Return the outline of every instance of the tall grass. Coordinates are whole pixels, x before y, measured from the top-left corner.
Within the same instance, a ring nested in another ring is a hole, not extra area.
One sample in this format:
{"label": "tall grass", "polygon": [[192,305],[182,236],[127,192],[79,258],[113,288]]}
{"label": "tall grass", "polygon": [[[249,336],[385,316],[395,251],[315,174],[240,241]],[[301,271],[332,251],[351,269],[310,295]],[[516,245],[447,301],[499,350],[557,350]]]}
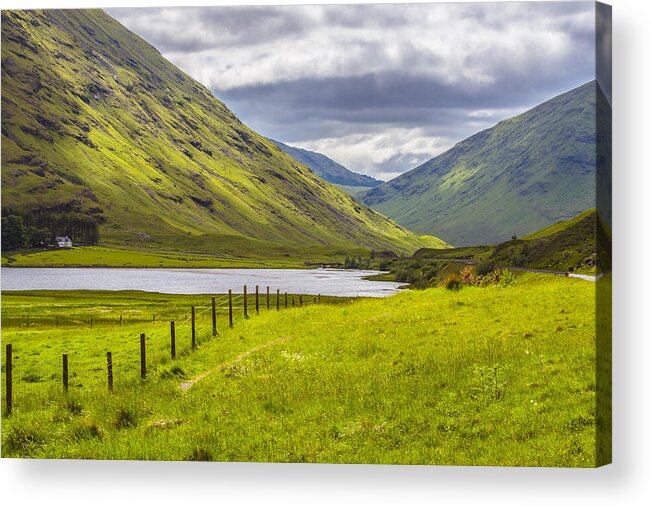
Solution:
{"label": "tall grass", "polygon": [[[67,397],[53,384],[46,402],[17,404],[13,415],[2,420],[3,455],[67,458],[364,463],[400,463],[547,466],[595,466],[595,368],[594,286],[585,281],[523,274],[516,286],[466,287],[454,292],[439,288],[402,293],[384,300],[357,300],[337,305],[321,305],[266,312],[222,329],[215,340],[203,341],[196,352],[159,364],[143,382],[135,374],[110,394],[102,387],[72,386]],[[2,339],[32,352],[45,346],[47,332],[28,336],[10,330]],[[95,330],[80,334],[76,347],[86,347],[98,336]],[[181,384],[194,380],[190,387],[182,390]]]}

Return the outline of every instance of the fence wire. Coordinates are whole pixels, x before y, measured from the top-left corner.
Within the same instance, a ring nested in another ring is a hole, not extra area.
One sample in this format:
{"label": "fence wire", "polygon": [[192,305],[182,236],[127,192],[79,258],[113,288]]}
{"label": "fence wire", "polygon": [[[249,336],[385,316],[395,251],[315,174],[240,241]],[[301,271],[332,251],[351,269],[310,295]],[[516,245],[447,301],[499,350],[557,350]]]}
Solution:
{"label": "fence wire", "polygon": [[[140,334],[144,334],[147,375],[172,362],[171,321],[175,328],[175,357],[192,353],[192,307],[185,312],[173,315],[168,308],[150,316],[129,314],[125,312],[99,315],[77,314],[49,316],[18,315],[2,315],[2,325],[6,328],[17,328],[21,332],[43,328],[62,328],[64,332],[60,343],[49,343],[37,350],[24,341],[12,347],[12,365],[11,374],[12,406],[24,411],[37,410],[65,393],[64,353],[67,357],[67,393],[92,392],[109,389],[108,353],[111,353],[111,372],[113,391],[132,384],[141,378],[141,357]],[[243,319],[259,313],[319,303],[321,296],[304,296],[269,290],[265,288],[256,296],[255,292],[225,294],[214,296],[214,307],[217,332],[228,324],[231,311],[234,324]],[[213,298],[203,304],[194,306],[195,342],[198,346],[213,339]],[[94,329],[97,334],[90,339],[75,339],[74,329]],[[7,381],[7,360],[4,346],[2,352],[2,387],[4,395]],[[140,324],[139,334],[132,331],[136,324]]]}

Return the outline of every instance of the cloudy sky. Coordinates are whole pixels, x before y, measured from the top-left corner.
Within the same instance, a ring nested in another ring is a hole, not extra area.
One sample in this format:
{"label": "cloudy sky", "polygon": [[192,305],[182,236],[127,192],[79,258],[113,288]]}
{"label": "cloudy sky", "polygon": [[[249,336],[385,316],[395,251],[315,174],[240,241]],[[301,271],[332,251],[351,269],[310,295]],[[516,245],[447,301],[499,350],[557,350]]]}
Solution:
{"label": "cloudy sky", "polygon": [[465,3],[358,5],[158,8],[107,9],[111,15],[159,49],[165,57],[212,90],[240,119],[259,133],[291,145],[322,152],[352,170],[387,180],[424,162],[468,136],[594,78],[594,2],[512,2],[491,4]]}

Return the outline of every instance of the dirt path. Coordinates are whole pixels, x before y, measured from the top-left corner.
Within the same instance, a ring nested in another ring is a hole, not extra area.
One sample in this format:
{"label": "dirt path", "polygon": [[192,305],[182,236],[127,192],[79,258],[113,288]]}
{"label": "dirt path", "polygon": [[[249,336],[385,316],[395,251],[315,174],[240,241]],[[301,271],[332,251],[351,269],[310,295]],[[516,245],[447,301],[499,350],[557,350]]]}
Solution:
{"label": "dirt path", "polygon": [[235,359],[221,363],[217,368],[210,370],[199,375],[188,381],[181,383],[179,387],[181,390],[185,391],[192,387],[196,383],[200,381],[211,374],[221,370],[225,367],[235,364],[252,354],[263,349],[276,345],[276,344],[288,341],[291,337],[282,337],[258,346],[237,356]]}

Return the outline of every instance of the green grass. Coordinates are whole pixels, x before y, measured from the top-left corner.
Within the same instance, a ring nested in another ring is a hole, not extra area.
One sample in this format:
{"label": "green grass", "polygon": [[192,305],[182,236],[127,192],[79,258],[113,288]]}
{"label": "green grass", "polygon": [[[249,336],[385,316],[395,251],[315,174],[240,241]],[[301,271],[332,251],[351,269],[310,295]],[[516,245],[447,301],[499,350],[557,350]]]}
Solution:
{"label": "green grass", "polygon": [[[538,275],[522,275],[516,285],[506,288],[465,288],[457,292],[434,289],[406,292],[384,300],[355,300],[267,312],[244,321],[241,317],[232,329],[221,324],[218,337],[211,339],[208,322],[201,320],[199,349],[193,353],[184,352],[175,362],[165,358],[168,339],[164,328],[158,345],[151,338],[152,361],[146,382],[138,379],[138,336],[144,323],[117,328],[70,329],[3,327],[3,343],[13,343],[16,352],[14,377],[27,379],[16,381],[15,413],[2,421],[2,455],[64,458],[371,463],[419,463],[470,465],[595,466],[595,285],[584,281]],[[3,317],[31,308],[74,313],[80,304],[91,306],[102,294],[34,294],[3,294]],[[137,295],[143,300],[128,303],[148,314],[159,297],[165,300],[159,304],[183,312],[195,296]],[[67,399],[60,389],[60,353],[71,353],[71,367],[76,373]],[[115,352],[116,391],[108,395],[103,380],[107,347]],[[122,304],[127,295],[105,295],[105,301]],[[178,385],[198,377],[197,382],[184,392]],[[187,350],[187,329],[179,334]]]}
{"label": "green grass", "polygon": [[68,249],[42,250],[26,250],[5,252],[2,257],[2,266],[13,267],[91,267],[196,268],[304,268],[306,262],[313,262],[331,263],[342,262],[346,255],[367,257],[371,252],[363,249],[342,250],[331,248],[299,248],[283,247],[254,251],[234,247],[231,251],[212,254],[165,250],[149,248],[131,249],[109,246],[91,246]]}

